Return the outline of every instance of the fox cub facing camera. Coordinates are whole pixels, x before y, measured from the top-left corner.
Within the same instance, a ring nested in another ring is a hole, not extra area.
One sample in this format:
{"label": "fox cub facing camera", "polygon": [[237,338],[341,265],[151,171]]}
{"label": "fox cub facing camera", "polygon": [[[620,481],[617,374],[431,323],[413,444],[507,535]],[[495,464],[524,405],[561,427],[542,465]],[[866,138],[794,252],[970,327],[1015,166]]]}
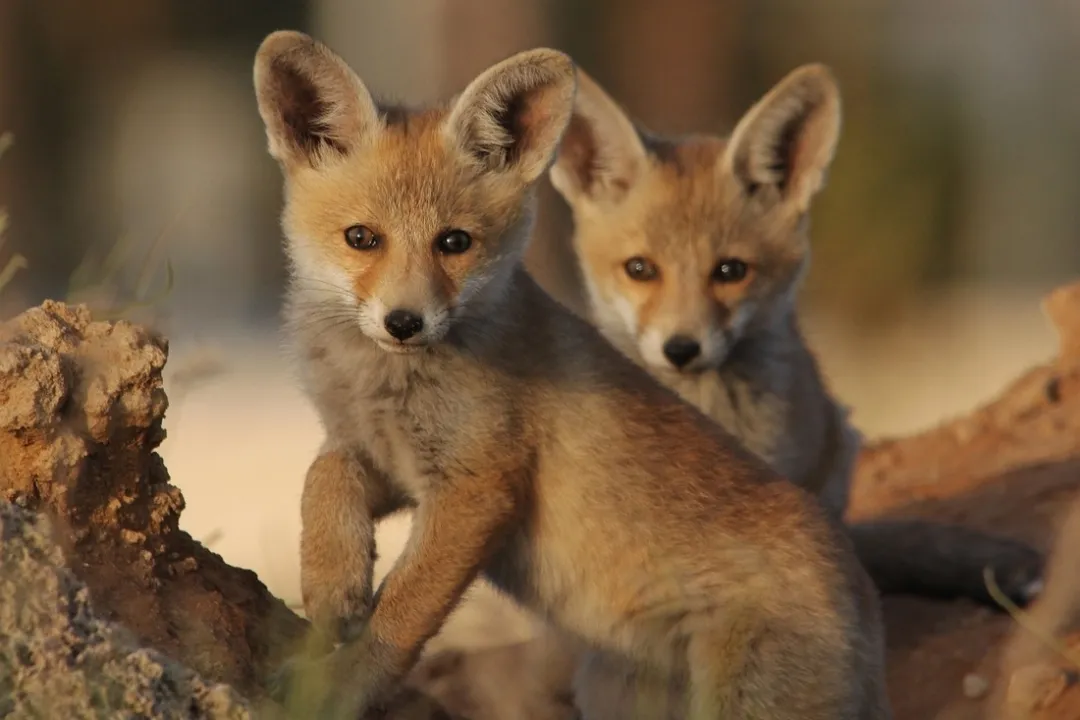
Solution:
{"label": "fox cub facing camera", "polygon": [[[840,94],[832,75],[823,65],[806,65],[790,73],[745,114],[728,138],[699,135],[670,139],[644,131],[588,75],[579,70],[576,108],[549,177],[574,212],[574,247],[586,289],[588,315],[610,341],[661,381],[741,440],[743,444],[797,484],[817,495],[835,516],[844,515],[860,437],[830,394],[799,328],[794,299],[809,263],[809,214],[811,202],[822,187],[840,134]],[[1023,605],[1041,588],[1042,555],[1023,543],[959,527],[916,521],[858,523],[849,528],[855,549],[881,591],[943,597],[966,597],[997,607],[986,588],[982,568],[991,565],[1004,592]]]}
{"label": "fox cub facing camera", "polygon": [[[302,586],[305,609],[320,633],[342,644],[324,655],[294,660],[278,677],[278,695],[297,692],[304,716],[352,718],[388,699],[470,583],[480,575],[591,648],[581,672],[601,672],[608,652],[627,659],[637,672],[625,690],[644,718],[656,718],[651,692],[663,687],[679,717],[826,720],[889,718],[883,678],[882,629],[875,592],[842,531],[811,495],[786,481],[544,293],[521,266],[532,223],[536,184],[549,167],[573,109],[575,68],[568,56],[546,48],[521,53],[487,69],[447,104],[415,111],[379,108],[356,75],[326,47],[298,32],[277,32],[263,40],[253,70],[259,109],[286,187],[282,221],[291,268],[285,317],[304,385],[325,426],[326,442],[309,470],[302,498]],[[372,593],[373,526],[378,519],[406,505],[416,508],[409,544],[376,593]]]}

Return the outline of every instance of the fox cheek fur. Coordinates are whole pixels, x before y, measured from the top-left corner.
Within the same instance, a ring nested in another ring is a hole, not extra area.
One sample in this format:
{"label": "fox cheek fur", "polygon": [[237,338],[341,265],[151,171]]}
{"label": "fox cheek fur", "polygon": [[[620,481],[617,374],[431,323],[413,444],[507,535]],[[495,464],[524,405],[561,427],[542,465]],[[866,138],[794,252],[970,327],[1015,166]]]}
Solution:
{"label": "fox cheek fur", "polygon": [[[745,332],[758,322],[757,313],[768,313],[770,309],[751,299],[722,302],[717,300],[707,286],[707,280],[695,276],[668,280],[670,287],[658,283],[648,288],[628,286],[629,281],[617,277],[612,284],[617,289],[612,293],[594,281],[588,282],[587,290],[593,298],[592,310],[597,316],[597,326],[618,346],[632,345],[633,354],[654,371],[665,373],[698,373],[718,368]],[[699,293],[687,292],[686,287],[703,286]]]}
{"label": "fox cheek fur", "polygon": [[[729,139],[704,136],[670,139],[636,128],[626,113],[587,75],[580,72],[575,114],[549,177],[569,205],[574,218],[574,247],[598,324],[614,343],[656,371],[695,372],[719,367],[744,336],[773,325],[776,315],[785,311],[800,282],[809,254],[807,211],[830,161],[839,131],[838,101],[813,71],[791,81],[783,94],[757,106],[744,116]],[[740,268],[735,274],[719,275],[726,260],[735,260]],[[648,266],[648,273],[633,273],[630,265],[635,259]]]}
{"label": "fox cheek fur", "polygon": [[[367,336],[389,349],[428,345],[441,341],[465,308],[486,292],[494,269],[505,261],[506,250],[486,241],[478,231],[452,230],[467,237],[468,251],[456,257],[442,257],[433,247],[447,231],[384,233],[380,230],[370,230],[374,247],[363,249],[350,247],[345,237],[351,226],[386,226],[379,214],[362,207],[347,216],[348,209],[339,212],[342,219],[326,228],[316,226],[300,212],[285,214],[287,250],[293,270],[293,281],[323,300],[328,314],[339,320],[352,319]],[[349,217],[362,218],[350,224]]]}

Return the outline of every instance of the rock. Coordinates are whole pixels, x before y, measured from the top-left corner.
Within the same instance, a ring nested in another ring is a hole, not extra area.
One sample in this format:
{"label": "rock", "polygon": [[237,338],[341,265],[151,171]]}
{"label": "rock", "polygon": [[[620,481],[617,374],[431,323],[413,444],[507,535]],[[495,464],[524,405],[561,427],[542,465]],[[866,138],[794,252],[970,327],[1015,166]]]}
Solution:
{"label": "rock", "polygon": [[259,679],[300,639],[307,625],[268,592],[252,572],[231,567],[179,529],[179,517],[185,503],[155,450],[164,438],[162,422],[168,403],[160,377],[169,351],[165,340],[145,328],[126,322],[93,322],[87,309],[48,301],[0,326],[0,492],[0,497],[49,516],[71,567],[105,613],[134,632],[137,640],[181,661],[203,676],[231,685],[250,698],[260,697]]}
{"label": "rock", "polygon": [[0,699],[0,718],[62,718],[139,717],[148,720],[191,718],[246,720],[253,717],[250,707],[230,686],[207,681],[154,650],[142,648],[130,633],[100,618],[93,610],[87,587],[65,566],[62,552],[52,539],[49,524],[44,518],[0,500]]}
{"label": "rock", "polygon": [[963,690],[964,696],[970,699],[978,699],[984,696],[989,689],[989,681],[984,677],[975,673],[969,673],[963,677]]}
{"label": "rock", "polygon": [[[94,322],[86,307],[47,301],[0,326],[0,502],[3,506],[4,571],[0,634],[5,660],[0,669],[0,702],[15,702],[15,709],[0,707],[0,717],[99,717],[98,705],[127,709],[129,717],[242,718],[250,712],[241,695],[264,717],[276,710],[265,698],[263,683],[271,671],[300,644],[309,625],[269,593],[253,572],[232,567],[178,528],[184,501],[155,450],[165,437],[162,422],[168,403],[161,379],[169,348],[164,338],[131,322]],[[410,689],[383,718],[419,720],[447,717],[431,699]],[[27,511],[44,514],[53,528],[56,546],[45,543],[43,527],[28,520]],[[6,572],[16,558],[30,569],[25,582]]]}
{"label": "rock", "polygon": [[1008,720],[1053,720],[1080,717],[1080,693],[1076,692],[1077,682],[1076,672],[1045,663],[1027,665],[1015,671],[1009,679],[1003,713]]}

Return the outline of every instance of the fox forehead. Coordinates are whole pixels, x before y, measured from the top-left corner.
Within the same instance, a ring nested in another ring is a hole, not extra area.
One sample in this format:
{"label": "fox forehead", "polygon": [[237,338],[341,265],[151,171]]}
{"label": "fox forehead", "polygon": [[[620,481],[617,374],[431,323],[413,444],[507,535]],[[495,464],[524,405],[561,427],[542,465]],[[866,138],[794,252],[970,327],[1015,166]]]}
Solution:
{"label": "fox forehead", "polygon": [[615,215],[604,219],[605,234],[617,228],[627,239],[634,238],[640,252],[651,255],[655,260],[667,260],[681,265],[712,264],[721,255],[738,256],[748,260],[761,259],[781,248],[773,239],[785,239],[796,229],[789,219],[763,212],[745,195],[731,174],[719,171],[727,145],[726,138],[701,135],[673,140],[643,136],[649,160],[639,181],[635,184]]}
{"label": "fox forehead", "polygon": [[291,179],[287,214],[291,223],[316,234],[336,233],[353,224],[365,224],[378,234],[407,238],[427,238],[451,229],[462,229],[481,237],[511,223],[521,200],[511,184],[485,174],[471,158],[450,142],[442,129],[447,112],[443,107],[413,111],[395,110],[383,114],[384,125],[369,144],[344,157],[304,171]]}

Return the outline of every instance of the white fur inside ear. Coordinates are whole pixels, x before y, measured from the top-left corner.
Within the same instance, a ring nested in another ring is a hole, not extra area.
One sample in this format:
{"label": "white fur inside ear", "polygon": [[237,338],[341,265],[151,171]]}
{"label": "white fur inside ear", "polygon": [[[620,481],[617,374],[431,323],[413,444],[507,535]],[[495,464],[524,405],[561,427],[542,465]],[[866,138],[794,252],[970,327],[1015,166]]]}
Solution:
{"label": "white fur inside ear", "polygon": [[795,70],[779,83],[741,119],[731,137],[725,157],[724,170],[733,173],[748,192],[753,194],[763,187],[772,188],[787,202],[792,203],[801,213],[807,209],[812,198],[824,185],[825,176],[834,154],[840,131],[840,108],[839,91],[830,72],[821,65],[809,65]]}
{"label": "white fur inside ear", "polygon": [[775,103],[765,108],[758,118],[753,132],[747,135],[743,171],[754,183],[782,186],[791,178],[790,156],[795,150],[790,146],[796,140],[795,136],[810,109],[800,97],[782,97]]}
{"label": "white fur inside ear", "polygon": [[301,33],[288,31],[269,34],[255,55],[254,80],[259,111],[266,128],[270,154],[288,167],[297,164],[316,165],[331,156],[348,154],[370,138],[381,125],[379,114],[369,93],[361,81],[342,59],[322,44]]}
{"label": "white fur inside ear", "polygon": [[493,66],[479,76],[463,91],[454,104],[444,126],[448,137],[486,169],[497,172],[516,172],[528,183],[540,176],[552,162],[557,147],[571,115],[575,90],[574,63],[564,54],[555,50],[539,49],[518,54]]}
{"label": "white fur inside ear", "polygon": [[639,135],[631,120],[622,108],[591,78],[579,69],[574,114],[564,135],[550,175],[553,186],[571,205],[576,206],[583,202],[614,201],[622,197],[636,179],[639,169],[647,161],[647,153]]}

